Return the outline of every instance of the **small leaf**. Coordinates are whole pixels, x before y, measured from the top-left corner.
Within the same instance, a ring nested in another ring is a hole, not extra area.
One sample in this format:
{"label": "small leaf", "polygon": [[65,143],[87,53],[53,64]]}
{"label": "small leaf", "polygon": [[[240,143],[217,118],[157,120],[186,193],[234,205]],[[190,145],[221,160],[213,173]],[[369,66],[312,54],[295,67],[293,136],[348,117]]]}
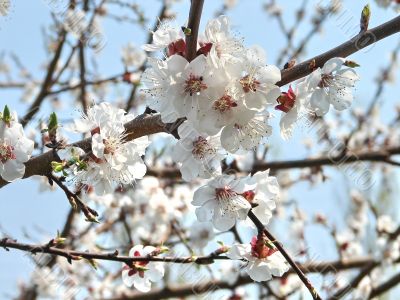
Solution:
{"label": "small leaf", "polygon": [[86,259],[89,264],[96,270],[98,269],[98,263],[93,259]]}
{"label": "small leaf", "polygon": [[360,32],[364,32],[368,30],[369,23],[371,14],[371,12],[369,4],[368,4],[366,5],[365,5],[362,11],[360,22]]}
{"label": "small leaf", "polygon": [[360,67],[360,65],[354,61],[348,60],[346,60],[344,64],[346,66],[352,68]]}
{"label": "small leaf", "polygon": [[54,238],[54,243],[57,245],[63,245],[65,243],[66,239],[67,238],[62,237],[59,231],[57,231],[57,235],[55,239]]}
{"label": "small leaf", "polygon": [[86,219],[85,219],[87,222],[96,223],[100,224],[100,220],[99,222],[98,219],[94,216],[91,214],[87,214],[86,217]]}
{"label": "small leaf", "polygon": [[11,122],[11,114],[9,109],[7,105],[5,105],[2,116],[3,121],[8,124]]}
{"label": "small leaf", "polygon": [[190,36],[192,34],[192,30],[190,28],[182,26],[181,28],[183,32],[185,35],[186,36]]}
{"label": "small leaf", "polygon": [[55,132],[53,131],[57,130],[58,126],[58,121],[57,116],[55,112],[51,113],[50,116],[48,126],[48,131],[51,132]]}
{"label": "small leaf", "polygon": [[51,164],[52,170],[57,173],[60,172],[64,171],[64,163],[62,162],[52,161]]}
{"label": "small leaf", "polygon": [[171,250],[167,247],[162,245],[161,247],[160,245],[159,252],[161,254],[166,253],[170,251]]}

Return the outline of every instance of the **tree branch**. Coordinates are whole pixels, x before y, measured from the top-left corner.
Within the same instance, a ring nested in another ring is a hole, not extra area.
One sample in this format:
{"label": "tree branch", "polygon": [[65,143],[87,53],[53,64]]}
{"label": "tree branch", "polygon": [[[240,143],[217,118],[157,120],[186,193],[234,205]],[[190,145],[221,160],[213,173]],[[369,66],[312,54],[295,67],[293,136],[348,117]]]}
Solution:
{"label": "tree branch", "polygon": [[[70,261],[83,259],[92,260],[100,260],[120,262],[128,264],[137,261],[152,261],[184,264],[195,263],[201,265],[213,263],[216,260],[228,260],[229,258],[221,255],[223,251],[219,249],[206,256],[192,257],[163,257],[141,256],[136,257],[120,256],[117,251],[109,253],[93,253],[81,251],[77,251],[55,247],[50,244],[39,245],[20,243],[11,239],[6,238],[0,240],[0,246],[6,250],[15,249],[36,254],[48,254],[63,257]],[[224,281],[214,281],[216,280],[205,283],[184,286],[177,288],[167,288],[151,291],[146,294],[134,295],[125,297],[109,299],[114,300],[130,299],[134,300],[145,299],[160,299],[172,297],[180,297],[213,291],[209,288],[214,286],[214,290],[230,288],[233,287]],[[351,260],[343,261],[309,262],[311,263],[298,264],[298,268],[305,273],[315,273],[326,274],[355,268],[359,268],[367,264],[375,262],[373,258],[368,257],[356,258]],[[233,286],[253,283],[253,281],[247,276],[241,276]],[[289,273],[295,272],[290,269]]]}
{"label": "tree branch", "polygon": [[322,67],[325,63],[325,62],[334,57],[346,57],[368,46],[373,44],[382,39],[399,32],[400,30],[400,16],[399,16],[381,25],[355,36],[348,41],[324,53],[286,70],[282,70],[282,80],[277,84],[281,86],[285,85],[293,81],[301,78],[311,73],[314,69],[309,66]]}
{"label": "tree branch", "polygon": [[190,29],[190,33],[186,37],[186,57],[189,62],[196,58],[197,48],[197,41],[199,28],[204,0],[191,0],[191,5],[189,14],[189,18],[187,27]]}
{"label": "tree branch", "polygon": [[25,127],[27,124],[39,110],[41,104],[46,97],[49,93],[50,89],[53,84],[53,75],[56,69],[59,60],[61,56],[62,50],[65,43],[66,39],[67,32],[63,29],[62,30],[59,39],[58,44],[56,49],[52,60],[49,65],[45,78],[42,84],[41,89],[39,93],[26,114],[21,120],[21,124]]}
{"label": "tree branch", "polygon": [[312,296],[314,300],[322,300],[317,291],[298,265],[291,257],[287,251],[283,247],[280,243],[265,227],[255,214],[250,209],[248,216],[257,228],[259,234],[264,233],[267,237],[275,246],[284,257],[289,264],[309,291]]}

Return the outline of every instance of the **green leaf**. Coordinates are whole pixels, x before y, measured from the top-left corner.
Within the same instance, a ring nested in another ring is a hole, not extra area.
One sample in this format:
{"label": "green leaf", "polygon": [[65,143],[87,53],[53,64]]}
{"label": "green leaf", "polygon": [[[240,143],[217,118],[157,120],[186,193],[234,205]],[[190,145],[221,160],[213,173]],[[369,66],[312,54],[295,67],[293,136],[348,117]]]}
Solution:
{"label": "green leaf", "polygon": [[367,31],[368,29],[371,13],[370,7],[368,3],[367,5],[365,5],[362,11],[360,23],[360,28],[361,32]]}
{"label": "green leaf", "polygon": [[346,60],[344,64],[346,66],[352,68],[360,67],[360,65],[354,61],[348,60]]}
{"label": "green leaf", "polygon": [[86,259],[89,264],[96,270],[98,269],[98,263],[93,259]]}
{"label": "green leaf", "polygon": [[58,121],[57,116],[55,112],[51,113],[50,116],[48,126],[48,131],[51,132],[55,132],[57,130],[58,126]]}
{"label": "green leaf", "polygon": [[63,171],[64,169],[64,163],[62,162],[52,161],[51,164],[52,170],[57,173]]}
{"label": "green leaf", "polygon": [[192,32],[191,28],[186,27],[182,27],[182,30],[185,36],[189,36],[193,33]]}
{"label": "green leaf", "polygon": [[9,109],[7,105],[5,105],[2,116],[3,121],[6,123],[10,123],[11,121],[11,114]]}

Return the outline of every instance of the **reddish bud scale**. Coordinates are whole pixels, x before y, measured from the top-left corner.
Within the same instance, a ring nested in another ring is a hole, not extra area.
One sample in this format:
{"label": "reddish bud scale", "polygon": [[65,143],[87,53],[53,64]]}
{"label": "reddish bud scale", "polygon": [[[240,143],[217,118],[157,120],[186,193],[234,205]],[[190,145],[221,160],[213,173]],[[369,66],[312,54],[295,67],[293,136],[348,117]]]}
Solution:
{"label": "reddish bud scale", "polygon": [[279,103],[275,108],[276,110],[280,110],[286,113],[290,111],[294,106],[296,99],[296,95],[293,90],[291,86],[290,86],[288,90],[288,92],[284,92],[278,97],[277,102]]}
{"label": "reddish bud scale", "polygon": [[263,237],[259,238],[255,236],[255,237],[252,238],[251,245],[252,255],[260,259],[266,258],[270,256],[276,252],[278,250],[274,247],[269,245],[269,241],[265,238]]}
{"label": "reddish bud scale", "polygon": [[169,57],[176,54],[180,55],[184,57],[185,57],[186,53],[186,44],[184,40],[183,39],[179,39],[179,40],[173,42],[168,45],[167,52],[167,56]]}
{"label": "reddish bud scale", "polygon": [[97,127],[91,130],[91,134],[92,136],[96,134],[100,134],[100,127]]}
{"label": "reddish bud scale", "polygon": [[123,75],[123,78],[122,78],[124,82],[126,82],[130,83],[131,81],[131,72],[126,71]]}
{"label": "reddish bud scale", "polygon": [[345,242],[340,245],[340,250],[344,251],[348,249],[349,245],[350,245],[349,242]]}
{"label": "reddish bud scale", "polygon": [[202,54],[206,56],[207,56],[211,49],[213,44],[211,43],[200,43],[200,47],[201,46],[197,51],[197,55],[201,55]]}
{"label": "reddish bud scale", "polygon": [[252,203],[255,197],[255,192],[250,190],[249,191],[245,191],[242,195],[249,203]]}
{"label": "reddish bud scale", "polygon": [[[133,262],[131,266],[126,266],[122,269],[126,270],[130,270],[128,272],[128,276],[132,276],[136,274],[137,274],[142,278],[144,278],[144,274],[145,270],[142,269],[150,262],[146,261],[139,261],[137,262]],[[134,253],[134,257],[140,257],[141,255],[139,251],[135,251]]]}

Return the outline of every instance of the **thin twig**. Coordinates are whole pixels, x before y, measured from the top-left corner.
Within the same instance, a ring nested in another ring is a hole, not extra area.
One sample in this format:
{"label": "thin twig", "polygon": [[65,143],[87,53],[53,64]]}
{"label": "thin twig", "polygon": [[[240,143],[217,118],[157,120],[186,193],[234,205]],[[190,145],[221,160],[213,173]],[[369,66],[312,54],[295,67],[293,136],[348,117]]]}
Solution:
{"label": "thin twig", "polygon": [[289,264],[304,284],[309,291],[312,296],[314,300],[322,300],[317,291],[298,265],[297,264],[278,241],[264,226],[254,213],[250,209],[248,216],[257,228],[259,233],[264,233],[270,241],[271,241],[284,257]]}

